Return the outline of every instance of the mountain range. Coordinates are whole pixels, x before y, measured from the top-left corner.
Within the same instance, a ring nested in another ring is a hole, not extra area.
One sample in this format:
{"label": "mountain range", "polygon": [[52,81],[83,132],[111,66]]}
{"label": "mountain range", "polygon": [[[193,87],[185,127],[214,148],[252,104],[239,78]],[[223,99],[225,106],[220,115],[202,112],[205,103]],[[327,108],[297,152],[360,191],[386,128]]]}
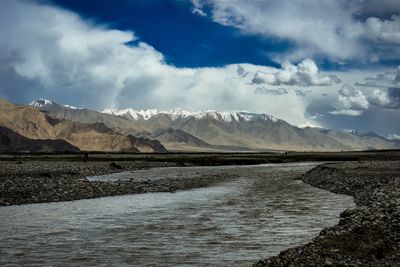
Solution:
{"label": "mountain range", "polygon": [[379,149],[395,149],[400,147],[399,142],[387,139],[374,133],[360,134],[354,131],[340,131],[309,127],[301,128],[290,124],[284,121],[265,114],[242,111],[238,112],[220,112],[216,111],[190,112],[179,109],[175,109],[168,111],[159,111],[155,109],[141,110],[129,109],[114,109],[106,108],[102,112],[65,105],[58,104],[52,101],[40,99],[32,102],[31,106],[43,111],[47,112],[56,118],[60,119],[89,124],[100,124],[124,136],[134,136],[138,138],[157,139],[167,150],[180,151],[265,151],[269,150],[318,151],[362,150]]}
{"label": "mountain range", "polygon": [[2,142],[0,147],[3,151],[18,152],[49,152],[62,151],[66,152],[87,151],[122,152],[165,152],[166,150],[158,141],[141,138],[137,138],[131,135],[124,135],[112,129],[101,122],[87,123],[69,120],[55,115],[50,112],[27,105],[15,105],[0,99],[0,125],[1,129],[0,136]]}

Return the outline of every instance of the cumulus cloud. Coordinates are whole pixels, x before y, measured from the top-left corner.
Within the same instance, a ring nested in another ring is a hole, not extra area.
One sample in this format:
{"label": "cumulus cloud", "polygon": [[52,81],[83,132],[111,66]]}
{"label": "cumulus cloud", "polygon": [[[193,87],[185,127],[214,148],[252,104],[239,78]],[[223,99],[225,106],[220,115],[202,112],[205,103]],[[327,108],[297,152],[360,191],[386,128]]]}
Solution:
{"label": "cumulus cloud", "polygon": [[372,105],[384,106],[388,105],[391,101],[390,100],[388,93],[381,90],[376,89],[369,95],[368,100]]}
{"label": "cumulus cloud", "polygon": [[373,105],[374,105],[389,109],[399,109],[400,107],[400,88],[390,88],[386,89],[375,89],[368,97],[369,102]]}
{"label": "cumulus cloud", "polygon": [[297,65],[292,65],[289,61],[285,61],[282,65],[282,69],[275,71],[277,72],[271,73],[257,72],[252,80],[252,84],[264,84],[264,83],[272,85],[284,85],[311,86],[328,86],[334,84],[340,83],[341,81],[339,78],[333,75],[325,75],[320,73],[317,66],[313,60],[309,59],[305,59]]}
{"label": "cumulus cloud", "polygon": [[[307,59],[297,64],[286,62],[279,68],[242,63],[218,67],[188,68],[178,68],[165,62],[164,56],[150,45],[138,39],[134,32],[115,30],[103,25],[98,25],[84,20],[75,13],[40,2],[12,0],[1,0],[0,5],[0,95],[13,101],[28,103],[35,98],[50,98],[63,104],[100,109],[107,107],[122,107],[170,109],[179,106],[188,110],[249,110],[267,113],[296,125],[311,122],[306,113],[307,107],[310,103],[319,103],[321,108],[318,113],[325,114],[330,108],[340,79],[335,76],[320,72],[314,61]],[[395,108],[398,98],[395,83],[400,80],[396,71],[386,76],[385,91],[372,93],[376,88],[371,88],[371,94],[342,92],[339,96],[337,109],[331,113],[356,115],[368,106],[361,100],[366,97],[369,106],[386,110]],[[300,90],[305,94],[307,85],[322,93],[330,92],[328,97],[322,97],[318,94],[297,95],[288,91]]]}
{"label": "cumulus cloud", "polygon": [[397,0],[388,0],[380,1],[376,0],[366,1],[353,0],[323,1],[295,1],[291,0],[271,1],[230,1],[209,0],[200,2],[210,5],[212,12],[212,19],[216,22],[226,26],[235,27],[247,33],[261,35],[267,37],[274,37],[289,41],[295,44],[294,50],[284,55],[284,59],[298,60],[306,57],[325,56],[338,61],[353,59],[374,61],[383,58],[400,58],[399,54],[391,53],[399,50],[395,47],[387,47],[388,44],[399,44],[399,22],[400,6]]}
{"label": "cumulus cloud", "polygon": [[269,95],[283,95],[288,94],[287,90],[283,88],[274,89],[270,89],[263,87],[259,87],[254,91],[256,94]]}
{"label": "cumulus cloud", "polygon": [[334,104],[335,110],[329,113],[333,114],[350,115],[355,116],[360,115],[372,106],[388,109],[400,109],[400,88],[390,87],[386,87],[396,84],[397,71],[394,71],[376,75],[378,76],[371,78],[365,78],[363,83],[355,83],[364,89],[363,91],[357,89],[349,85],[344,85],[339,92],[338,101]]}
{"label": "cumulus cloud", "polygon": [[336,110],[328,113],[336,115],[344,115],[357,116],[362,114],[364,110],[369,109],[369,103],[366,96],[359,90],[356,89],[352,86],[348,85],[344,85],[339,91],[339,95],[337,103],[334,106]]}
{"label": "cumulus cloud", "polygon": [[374,77],[365,77],[362,81],[354,83],[356,84],[354,85],[364,88],[364,93],[367,97],[371,105],[379,106],[388,109],[400,109],[400,66],[395,70],[393,70],[378,74]]}
{"label": "cumulus cloud", "polygon": [[41,5],[28,1],[9,1],[5,0],[0,2],[0,22],[2,26],[0,31],[0,50],[2,55],[9,55],[9,58],[0,58],[2,65],[11,67],[17,76],[29,80],[36,81],[43,87],[50,91],[57,90],[64,90],[80,96],[84,87],[85,97],[100,99],[115,99],[121,89],[126,86],[130,79],[136,79],[142,76],[156,75],[159,70],[172,71],[163,64],[163,56],[148,44],[141,42],[135,47],[128,47],[126,43],[136,40],[135,33],[115,30],[108,30],[101,26],[94,26],[84,21],[74,13],[49,6]]}
{"label": "cumulus cloud", "polygon": [[[84,20],[75,13],[41,2],[10,0],[1,0],[0,5],[0,68],[0,97],[5,97],[11,100],[29,102],[35,98],[48,97],[63,104],[101,109],[105,107],[121,107],[169,109],[178,106],[190,110],[242,110],[251,108],[253,111],[264,112],[296,124],[306,122],[304,101],[293,94],[286,94],[284,98],[271,94],[254,94],[254,86],[249,82],[257,71],[265,73],[277,73],[280,69],[249,64],[234,64],[216,68],[211,67],[197,68],[178,68],[165,62],[163,55],[148,44],[139,40],[133,32],[110,29],[103,25],[97,25]],[[290,109],[281,109],[289,104]]]}

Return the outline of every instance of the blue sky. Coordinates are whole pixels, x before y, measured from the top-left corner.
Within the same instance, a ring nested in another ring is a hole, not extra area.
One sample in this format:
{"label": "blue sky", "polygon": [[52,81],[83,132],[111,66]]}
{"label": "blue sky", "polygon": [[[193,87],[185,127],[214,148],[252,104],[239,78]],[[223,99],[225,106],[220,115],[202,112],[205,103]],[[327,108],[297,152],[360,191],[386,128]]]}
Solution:
{"label": "blue sky", "polygon": [[183,0],[179,1],[141,0],[124,0],[116,1],[98,0],[95,5],[91,1],[68,0],[54,0],[55,4],[77,12],[87,19],[123,30],[132,30],[142,40],[150,44],[164,55],[167,62],[178,67],[198,67],[221,66],[228,64],[246,62],[255,64],[280,66],[266,55],[265,51],[283,52],[290,45],[288,41],[242,33],[236,29],[218,24],[205,17],[194,15],[192,11],[192,5],[190,1]]}
{"label": "blue sky", "polygon": [[[150,44],[163,54],[167,62],[179,67],[198,67],[221,66],[228,64],[239,63],[243,62],[261,65],[266,65],[278,67],[279,63],[267,54],[282,54],[295,47],[291,39],[279,38],[241,31],[234,27],[226,27],[210,19],[209,17],[194,15],[192,2],[188,0],[122,0],[116,1],[98,0],[95,5],[91,1],[68,0],[51,0],[54,4],[78,13],[86,19],[120,29],[134,31],[139,38]],[[400,64],[400,58],[387,58],[374,62],[365,63],[358,60],[348,59],[344,65],[325,55],[319,55],[314,59],[321,68],[327,70],[376,67],[381,65],[388,66],[396,66]],[[379,12],[379,18],[390,18],[393,14],[389,12]],[[212,9],[204,3],[204,11],[212,14]]]}
{"label": "blue sky", "polygon": [[400,81],[400,2],[396,0],[286,0],[276,1],[162,0],[125,0],[105,1],[51,0],[1,0],[0,6],[0,96],[13,102],[26,104],[35,99],[46,98],[60,103],[100,110],[107,107],[144,109],[153,108],[164,110],[179,107],[190,111],[205,110],[245,110],[265,113],[301,126],[309,125],[337,129],[356,129],[363,132],[373,131],[385,134],[400,134]]}

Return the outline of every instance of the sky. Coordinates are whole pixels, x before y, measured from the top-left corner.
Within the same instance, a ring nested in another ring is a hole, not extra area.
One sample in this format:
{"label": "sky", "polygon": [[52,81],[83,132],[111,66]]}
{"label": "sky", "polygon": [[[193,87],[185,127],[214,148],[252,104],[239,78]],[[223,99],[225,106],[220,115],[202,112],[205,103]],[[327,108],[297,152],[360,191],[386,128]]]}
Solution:
{"label": "sky", "polygon": [[178,107],[191,111],[205,110],[262,112],[301,126],[307,125],[335,129],[355,129],[361,132],[373,131],[384,135],[400,133],[400,2],[396,0],[268,0],[261,1],[230,0],[105,0],[91,1],[69,0],[0,0],[0,97],[16,103],[26,104],[38,98],[50,99],[59,103],[99,110],[106,108],[160,109],[167,110]]}

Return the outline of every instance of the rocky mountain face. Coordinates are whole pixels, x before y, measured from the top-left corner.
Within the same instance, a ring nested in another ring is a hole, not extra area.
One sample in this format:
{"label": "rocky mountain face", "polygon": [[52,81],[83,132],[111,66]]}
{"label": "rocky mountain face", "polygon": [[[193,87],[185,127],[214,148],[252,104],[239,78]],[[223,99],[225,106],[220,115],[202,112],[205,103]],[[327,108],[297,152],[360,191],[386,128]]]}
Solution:
{"label": "rocky mountain face", "polygon": [[[85,123],[69,120],[56,116],[50,112],[40,110],[34,106],[14,105],[4,100],[0,100],[0,126],[8,128],[18,134],[30,139],[40,140],[49,139],[62,139],[83,151],[131,152],[166,152],[165,148],[157,141],[134,137],[129,135],[127,136],[117,132],[108,127],[103,123],[99,122],[95,123]],[[74,108],[67,107],[72,110]]]}
{"label": "rocky mountain face", "polygon": [[76,147],[63,140],[58,139],[56,140],[36,140],[27,138],[15,132],[8,128],[0,126],[0,152],[19,152],[28,153],[49,152],[53,153],[56,152],[62,153],[71,152],[80,152],[79,148]]}
{"label": "rocky mountain face", "polygon": [[211,147],[217,150],[234,150],[238,148],[250,150],[281,150],[314,151],[366,150],[371,149],[392,149],[400,147],[398,142],[391,141],[377,135],[362,135],[355,132],[343,131],[335,131],[309,127],[301,128],[291,125],[284,121],[265,114],[245,112],[219,112],[215,111],[197,112],[189,112],[178,109],[167,111],[123,109],[106,109],[99,112],[67,106],[62,106],[50,101],[38,100],[31,103],[31,105],[50,112],[60,118],[70,119],[75,121],[95,123],[100,122],[123,134],[131,134],[138,136],[157,139],[168,148],[176,150],[207,150]]}

